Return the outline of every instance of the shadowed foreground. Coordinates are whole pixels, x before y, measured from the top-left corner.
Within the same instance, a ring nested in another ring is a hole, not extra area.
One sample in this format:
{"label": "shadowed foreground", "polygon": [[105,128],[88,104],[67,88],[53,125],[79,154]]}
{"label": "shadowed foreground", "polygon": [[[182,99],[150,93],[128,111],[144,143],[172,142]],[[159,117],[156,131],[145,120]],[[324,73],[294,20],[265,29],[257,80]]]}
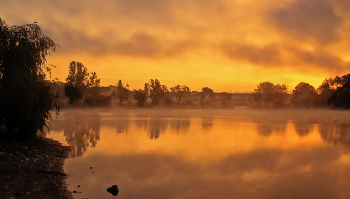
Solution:
{"label": "shadowed foreground", "polygon": [[25,143],[0,140],[0,194],[2,198],[72,198],[71,193],[67,191],[65,181],[66,175],[63,171],[63,164],[69,153],[70,148],[62,145],[56,141],[44,138],[32,143]]}

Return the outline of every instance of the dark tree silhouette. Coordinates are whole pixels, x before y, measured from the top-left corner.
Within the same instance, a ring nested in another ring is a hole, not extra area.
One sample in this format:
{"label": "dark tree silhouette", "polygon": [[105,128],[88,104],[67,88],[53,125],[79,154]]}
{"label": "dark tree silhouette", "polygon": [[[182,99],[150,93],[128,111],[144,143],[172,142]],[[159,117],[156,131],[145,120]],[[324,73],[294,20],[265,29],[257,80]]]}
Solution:
{"label": "dark tree silhouette", "polygon": [[165,93],[169,92],[168,91],[167,87],[165,85],[161,85],[159,80],[158,79],[152,80],[154,79],[150,79],[149,84],[149,97],[151,98],[153,106],[154,105],[158,105],[160,101],[161,100],[165,98]]}
{"label": "dark tree silhouette", "polygon": [[299,107],[308,107],[306,108],[314,107],[318,95],[315,88],[309,84],[304,82],[300,82],[295,88],[293,91],[292,103],[296,106]]}
{"label": "dark tree silhouette", "polygon": [[328,103],[340,108],[350,109],[350,79],[348,79],[346,83],[342,86],[337,88],[336,90],[330,98],[329,97]]}
{"label": "dark tree silhouette", "polygon": [[146,92],[140,89],[139,90],[135,90],[134,92],[134,96],[133,97],[136,102],[137,106],[141,107],[145,106],[146,100],[147,100],[147,96]]}
{"label": "dark tree silhouette", "polygon": [[127,84],[124,85],[120,79],[117,84],[117,86],[115,90],[114,90],[112,95],[119,100],[119,104],[122,104],[123,102],[128,100],[129,98],[129,88],[128,90],[129,85]]}
{"label": "dark tree silhouette", "polygon": [[68,99],[70,104],[74,103],[80,99],[82,99],[90,105],[95,105],[99,104],[101,100],[100,91],[100,80],[97,76],[96,72],[92,72],[91,75],[88,73],[88,69],[80,62],[72,61],[69,66],[69,73],[66,79],[67,82],[65,86],[65,94]]}
{"label": "dark tree silhouette", "polygon": [[47,125],[47,121],[50,117],[50,110],[55,109],[58,114],[58,107],[55,103],[54,94],[50,93],[50,87],[45,80],[45,70],[50,71],[46,64],[46,57],[56,48],[56,44],[48,37],[44,35],[37,23],[18,26],[8,26],[0,17],[0,111],[0,131],[3,136],[12,136],[26,140],[34,139],[39,131],[43,132],[43,130]]}
{"label": "dark tree silhouette", "polygon": [[170,88],[171,92],[172,93],[174,97],[176,102],[179,104],[180,104],[180,102],[184,101],[184,99],[185,97],[190,95],[190,89],[185,85],[182,86],[178,84],[178,85],[175,86]]}
{"label": "dark tree silhouette", "polygon": [[72,104],[78,100],[82,98],[82,96],[81,91],[78,89],[79,88],[73,85],[67,85],[64,88],[64,92],[66,97],[67,96],[69,100],[69,103]]}
{"label": "dark tree silhouette", "polygon": [[285,84],[279,85],[281,84],[274,85],[273,83],[269,82],[263,82],[258,85],[256,89],[254,89],[254,98],[256,102],[263,106],[274,107],[280,107],[284,105],[286,101],[288,92],[288,88]]}

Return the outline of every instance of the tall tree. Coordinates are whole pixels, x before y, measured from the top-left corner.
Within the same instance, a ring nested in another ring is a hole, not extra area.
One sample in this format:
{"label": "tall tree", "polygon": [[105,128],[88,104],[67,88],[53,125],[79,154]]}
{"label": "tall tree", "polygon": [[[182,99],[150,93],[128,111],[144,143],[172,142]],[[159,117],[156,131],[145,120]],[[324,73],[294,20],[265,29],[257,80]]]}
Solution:
{"label": "tall tree", "polygon": [[288,88],[285,84],[279,85],[281,84],[274,85],[273,83],[266,81],[268,82],[263,82],[259,84],[258,84],[256,89],[254,89],[254,95],[255,101],[259,103],[264,106],[273,107],[281,107],[286,101],[288,92]]}
{"label": "tall tree", "polygon": [[166,91],[167,92],[169,91],[165,85],[161,85],[159,80],[158,79],[152,80],[154,79],[150,79],[149,84],[149,97],[151,98],[153,106],[154,105],[158,105],[160,100],[164,99]]}
{"label": "tall tree", "polygon": [[184,98],[190,94],[190,88],[185,85],[182,86],[178,84],[178,85],[175,86],[170,88],[171,92],[173,95],[178,104],[180,104],[180,102],[184,100]]}
{"label": "tall tree", "polygon": [[80,99],[85,99],[84,101],[90,102],[91,100],[95,99],[95,102],[100,95],[99,90],[100,84],[100,80],[97,76],[96,72],[92,72],[91,75],[88,73],[88,69],[80,62],[73,61],[71,62],[70,62],[68,75],[66,79],[67,82],[65,86],[65,92],[66,98],[67,96],[71,105],[73,103]]}
{"label": "tall tree", "polygon": [[293,93],[292,101],[295,106],[300,107],[306,107],[308,108],[313,107],[316,105],[315,103],[318,95],[315,88],[311,85],[307,83],[303,82],[300,82],[294,89],[292,95]]}
{"label": "tall tree", "polygon": [[113,96],[117,98],[119,100],[119,104],[123,104],[121,103],[125,101],[128,100],[129,96],[129,88],[128,90],[129,85],[127,84],[124,85],[120,79],[117,84],[117,86],[115,90],[113,92]]}
{"label": "tall tree", "polygon": [[[350,109],[350,79],[348,79],[346,83],[343,84],[343,86],[337,88],[336,90],[328,100],[328,103],[336,107],[348,109]],[[349,73],[348,75],[350,75]]]}
{"label": "tall tree", "polygon": [[54,96],[50,91],[50,87],[45,81],[45,71],[49,69],[46,63],[46,57],[53,51],[55,51],[56,45],[50,38],[44,35],[37,23],[29,24],[18,26],[8,26],[4,21],[0,19],[0,111],[0,133],[3,135],[12,135],[25,140],[32,139],[37,136],[37,131],[42,131],[47,125],[47,121],[50,117],[50,110],[55,109],[58,114],[58,107],[55,105]]}

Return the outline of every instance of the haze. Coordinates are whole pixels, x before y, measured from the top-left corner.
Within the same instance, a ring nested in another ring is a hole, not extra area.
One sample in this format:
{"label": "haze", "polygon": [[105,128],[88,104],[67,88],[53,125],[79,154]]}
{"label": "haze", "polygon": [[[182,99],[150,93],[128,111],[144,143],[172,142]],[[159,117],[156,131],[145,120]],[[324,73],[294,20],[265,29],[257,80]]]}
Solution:
{"label": "haze", "polygon": [[48,59],[48,63],[57,66],[53,71],[53,77],[57,77],[63,82],[67,76],[69,63],[74,60],[82,62],[91,71],[96,71],[101,79],[101,86],[115,85],[119,79],[130,84],[130,89],[140,89],[150,79],[159,79],[169,87],[178,84],[187,85],[193,90],[200,91],[202,87],[208,86],[217,92],[247,92],[252,92],[259,82],[270,81],[276,84],[286,84],[292,89],[302,80],[316,87],[326,78],[337,75],[343,75],[349,67],[350,40],[348,36],[350,29],[349,1],[331,0],[289,0],[285,1],[269,0],[260,3],[256,1],[246,0],[227,1],[215,0],[200,1],[196,0],[184,1],[155,0],[143,1],[138,0],[98,1],[45,1],[41,0],[29,1],[4,1],[0,2],[1,18],[11,25],[17,25],[38,22],[44,33],[61,46]]}

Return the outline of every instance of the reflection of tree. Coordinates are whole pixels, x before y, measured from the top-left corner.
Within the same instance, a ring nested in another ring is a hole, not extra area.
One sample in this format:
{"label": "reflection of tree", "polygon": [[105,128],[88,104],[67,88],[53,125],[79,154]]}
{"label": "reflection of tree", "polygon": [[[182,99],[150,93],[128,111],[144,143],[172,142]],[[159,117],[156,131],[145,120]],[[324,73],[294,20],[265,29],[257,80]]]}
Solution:
{"label": "reflection of tree", "polygon": [[149,130],[148,129],[149,120],[147,119],[138,119],[133,122],[135,122],[135,126],[137,126],[137,127],[145,130]]}
{"label": "reflection of tree", "polygon": [[116,128],[117,134],[127,133],[129,128],[129,119],[120,119],[113,121],[113,126]]}
{"label": "reflection of tree", "polygon": [[350,125],[348,124],[339,124],[335,123],[333,124],[327,123],[325,124],[320,124],[319,126],[319,130],[320,134],[324,141],[331,142],[331,143],[338,144],[338,143],[343,145],[350,146]]}
{"label": "reflection of tree", "polygon": [[172,129],[179,133],[180,132],[184,132],[188,131],[190,124],[190,120],[188,119],[183,119],[185,120],[179,119],[173,119],[170,121],[170,125],[171,129]]}
{"label": "reflection of tree", "polygon": [[255,123],[257,123],[257,129],[258,133],[262,135],[267,136],[271,135],[273,132],[277,133],[281,133],[281,134],[285,133],[287,120],[280,120],[275,122],[271,121],[259,121],[259,120]]}
{"label": "reflection of tree", "polygon": [[314,124],[313,123],[301,122],[293,122],[295,129],[297,134],[301,137],[308,135],[312,130],[314,128]]}
{"label": "reflection of tree", "polygon": [[267,136],[271,135],[273,131],[273,124],[271,123],[257,123],[257,127],[258,133],[262,135]]}
{"label": "reflection of tree", "polygon": [[165,131],[168,125],[168,120],[160,119],[151,119],[149,122],[150,129],[149,134],[150,132],[150,139],[155,139],[159,138],[160,133],[166,132]]}
{"label": "reflection of tree", "polygon": [[94,147],[96,146],[97,142],[100,138],[100,120],[99,116],[95,115],[90,117],[81,117],[67,118],[64,130],[64,135],[68,144],[72,147],[71,156],[73,158],[82,156],[87,150],[89,146]]}
{"label": "reflection of tree", "polygon": [[210,129],[213,125],[213,119],[209,118],[203,118],[202,121],[202,128],[205,129]]}

